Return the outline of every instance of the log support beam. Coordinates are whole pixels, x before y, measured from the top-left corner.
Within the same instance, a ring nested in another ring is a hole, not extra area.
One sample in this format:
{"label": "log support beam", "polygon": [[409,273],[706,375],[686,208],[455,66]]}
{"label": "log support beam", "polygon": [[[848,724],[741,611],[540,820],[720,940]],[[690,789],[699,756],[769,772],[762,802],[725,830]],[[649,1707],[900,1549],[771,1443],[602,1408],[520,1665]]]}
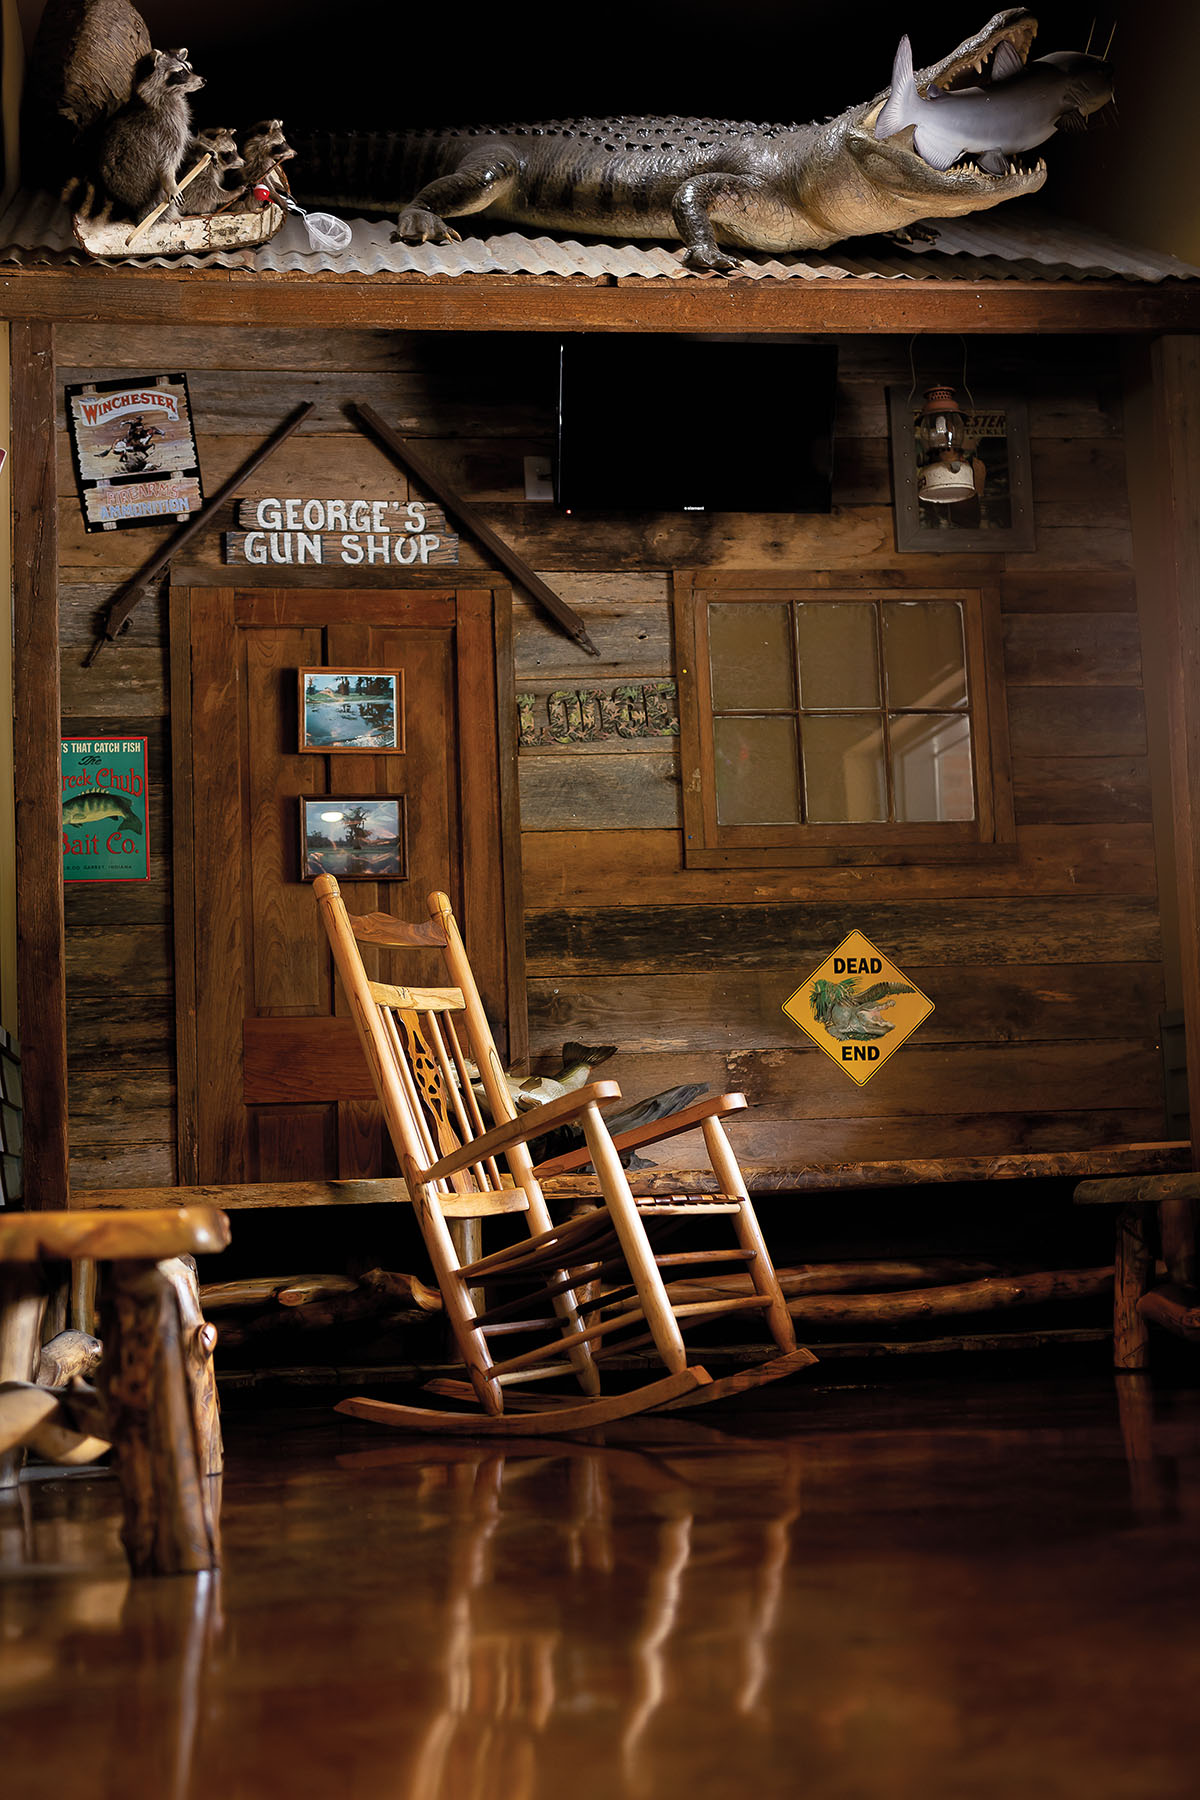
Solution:
{"label": "log support beam", "polygon": [[1150,1242],[1150,1213],[1143,1205],[1121,1207],[1117,1215],[1114,1288],[1114,1368],[1119,1371],[1137,1371],[1145,1368],[1149,1360],[1149,1329],[1138,1306],[1150,1288],[1155,1260]]}
{"label": "log support beam", "polygon": [[55,369],[52,325],[36,323],[12,326],[12,510],[17,919],[19,945],[17,1003],[24,1092],[24,1205],[30,1209],[53,1209],[67,1206],[68,1170],[65,936],[61,837],[60,689],[57,587],[57,518],[55,436]]}
{"label": "log support beam", "polygon": [[[1200,337],[1171,335],[1160,338],[1152,348],[1154,430],[1161,460],[1159,487],[1165,663],[1181,988],[1185,1025],[1193,1168],[1200,1168]],[[1170,1279],[1186,1283],[1195,1282],[1195,1202],[1172,1198],[1161,1205],[1163,1251]]]}
{"label": "log support beam", "polygon": [[192,1401],[197,1381],[196,1352],[208,1356],[195,1340],[195,1325],[182,1315],[176,1284],[179,1274],[168,1264],[116,1260],[106,1272],[102,1305],[102,1334],[106,1352],[99,1374],[113,1442],[113,1462],[121,1487],[124,1512],[123,1542],[134,1575],[192,1573],[219,1567],[217,1477],[209,1473],[214,1456],[215,1392],[212,1413],[197,1415]]}

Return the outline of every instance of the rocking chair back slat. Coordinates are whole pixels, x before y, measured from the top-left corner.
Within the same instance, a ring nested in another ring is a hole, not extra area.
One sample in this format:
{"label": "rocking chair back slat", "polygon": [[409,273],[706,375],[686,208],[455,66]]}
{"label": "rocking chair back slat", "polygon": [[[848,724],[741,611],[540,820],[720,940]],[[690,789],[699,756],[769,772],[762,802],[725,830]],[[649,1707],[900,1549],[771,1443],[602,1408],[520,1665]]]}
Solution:
{"label": "rocking chair back slat", "polygon": [[415,1083],[401,1042],[394,1014],[387,1007],[379,1007],[377,1015],[379,1029],[387,1045],[398,1085],[403,1094],[404,1106],[401,1130],[394,1140],[398,1154],[403,1155],[405,1149],[424,1163],[434,1160],[438,1154],[430,1136]]}
{"label": "rocking chair back slat", "polygon": [[413,923],[402,921],[389,914],[374,913],[356,916],[353,921],[354,936],[360,941],[384,948],[405,947],[423,947],[442,948],[445,944],[445,936],[439,921],[435,919]]}
{"label": "rocking chair back slat", "polygon": [[453,988],[415,988],[370,981],[369,985],[372,997],[378,1004],[390,1007],[431,1013],[462,1010],[463,998],[460,990]]}
{"label": "rocking chair back slat", "polygon": [[[464,1085],[452,1060],[435,1014],[429,1013],[424,1020],[424,1030],[440,1072],[443,1094],[448,1097],[457,1124],[459,1145],[468,1144],[482,1132],[471,1117],[464,1094]],[[480,1187],[499,1187],[501,1183],[499,1166],[493,1157],[469,1165],[471,1172]],[[473,1096],[469,1078],[465,1085],[465,1095]]]}
{"label": "rocking chair back slat", "polygon": [[[462,1048],[452,1015],[446,1014],[444,1021],[445,1036],[452,1055],[458,1088],[471,1121],[471,1135],[482,1136],[487,1128],[481,1112],[475,1090],[472,1070]],[[486,1161],[486,1166],[493,1176],[496,1186],[501,1185],[498,1166],[494,1158],[490,1157]]]}

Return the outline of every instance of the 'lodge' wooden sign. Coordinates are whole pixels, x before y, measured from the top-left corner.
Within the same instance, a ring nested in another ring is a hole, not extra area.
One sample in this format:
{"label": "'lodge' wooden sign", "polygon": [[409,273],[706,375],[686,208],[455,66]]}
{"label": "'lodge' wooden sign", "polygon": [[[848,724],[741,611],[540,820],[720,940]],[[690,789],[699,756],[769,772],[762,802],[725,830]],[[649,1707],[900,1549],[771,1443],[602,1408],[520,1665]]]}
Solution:
{"label": "'lodge' wooden sign", "polygon": [[237,502],[236,530],[224,534],[224,558],[227,563],[298,566],[325,564],[349,568],[391,565],[414,568],[458,563],[458,536],[449,529],[444,511],[421,500],[267,497]]}

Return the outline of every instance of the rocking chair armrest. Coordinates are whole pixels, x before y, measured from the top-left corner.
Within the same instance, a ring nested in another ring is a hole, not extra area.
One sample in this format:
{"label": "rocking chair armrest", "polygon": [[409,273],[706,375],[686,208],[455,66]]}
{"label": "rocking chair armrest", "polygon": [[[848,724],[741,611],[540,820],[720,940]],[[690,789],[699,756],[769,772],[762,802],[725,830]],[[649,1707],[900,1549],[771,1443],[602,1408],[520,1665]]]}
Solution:
{"label": "rocking chair armrest", "polygon": [[621,1089],[615,1081],[603,1080],[580,1087],[556,1100],[544,1104],[485,1132],[457,1150],[441,1158],[421,1172],[426,1180],[436,1180],[455,1173],[477,1162],[574,1120],[589,1107],[621,1097]]}
{"label": "rocking chair armrest", "polygon": [[[717,1118],[746,1109],[747,1102],[743,1094],[732,1092],[700,1101],[660,1120],[613,1135],[613,1143],[618,1152],[632,1150],[690,1131],[709,1118]],[[539,1180],[579,1170],[591,1162],[591,1153],[586,1147],[558,1156],[536,1166],[535,1173]]]}

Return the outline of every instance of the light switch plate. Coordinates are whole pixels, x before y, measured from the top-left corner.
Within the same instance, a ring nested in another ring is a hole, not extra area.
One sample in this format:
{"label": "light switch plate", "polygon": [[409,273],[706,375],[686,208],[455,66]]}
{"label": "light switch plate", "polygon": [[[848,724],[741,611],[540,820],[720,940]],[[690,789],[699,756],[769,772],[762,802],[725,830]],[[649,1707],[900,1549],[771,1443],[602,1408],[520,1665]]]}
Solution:
{"label": "light switch plate", "polygon": [[525,499],[535,501],[552,501],[554,496],[551,460],[549,456],[532,455],[524,457],[524,477]]}

